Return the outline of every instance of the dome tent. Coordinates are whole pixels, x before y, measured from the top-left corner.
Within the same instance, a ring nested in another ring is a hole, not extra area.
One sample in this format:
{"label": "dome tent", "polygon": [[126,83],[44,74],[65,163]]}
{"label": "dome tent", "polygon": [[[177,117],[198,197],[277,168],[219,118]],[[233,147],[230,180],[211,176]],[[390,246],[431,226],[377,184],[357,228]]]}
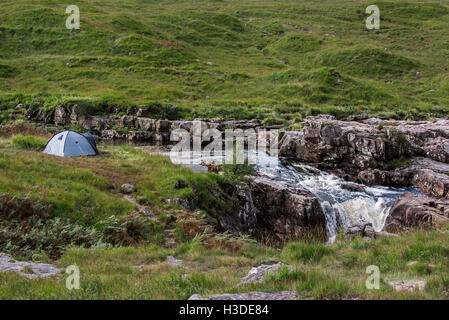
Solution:
{"label": "dome tent", "polygon": [[62,157],[92,156],[95,156],[99,154],[98,149],[97,151],[95,140],[91,134],[89,133],[82,135],[73,131],[65,131],[57,134],[51,139],[49,141],[44,151],[44,153]]}

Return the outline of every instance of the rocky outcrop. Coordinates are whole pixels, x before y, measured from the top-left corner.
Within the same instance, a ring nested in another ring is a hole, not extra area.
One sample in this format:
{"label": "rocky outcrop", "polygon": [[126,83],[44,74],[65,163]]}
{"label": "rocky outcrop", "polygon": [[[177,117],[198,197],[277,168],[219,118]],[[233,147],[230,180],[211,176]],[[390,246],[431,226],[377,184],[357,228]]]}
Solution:
{"label": "rocky outcrop", "polygon": [[201,132],[207,129],[216,129],[223,131],[226,129],[256,129],[269,128],[261,126],[261,120],[234,120],[212,119],[196,119],[193,121],[154,119],[148,117],[149,111],[144,109],[136,108],[130,108],[126,115],[88,115],[82,114],[78,105],[71,105],[69,106],[57,105],[52,112],[45,112],[41,110],[29,109],[26,115],[27,119],[48,124],[53,123],[60,126],[64,126],[72,124],[84,127],[87,130],[91,130],[96,134],[99,139],[108,140],[114,140],[125,139],[134,142],[145,142],[152,141],[166,143],[170,142],[170,134],[173,130],[184,129],[193,134],[194,126],[194,121],[201,122]]}
{"label": "rocky outcrop", "polygon": [[326,220],[318,199],[310,193],[290,188],[282,183],[262,177],[258,177],[251,183],[251,191],[255,209],[256,225],[256,232],[259,239],[270,239],[276,242],[285,243],[289,241],[297,239],[312,231],[315,235],[326,235],[325,228]]}
{"label": "rocky outcrop", "polygon": [[421,194],[407,193],[403,193],[395,202],[390,210],[389,215],[387,218],[384,229],[389,232],[406,231],[415,228],[433,228],[447,224],[449,224],[449,199],[438,199]]}
{"label": "rocky outcrop", "polygon": [[388,168],[388,161],[397,158],[414,154],[414,148],[401,132],[393,128],[385,129],[353,121],[344,121],[334,120],[331,116],[307,117],[302,129],[297,132],[286,132],[280,142],[280,156],[291,158],[298,161],[313,163],[324,169],[342,169],[346,171],[357,172],[370,168]]}
{"label": "rocky outcrop", "polygon": [[261,241],[277,244],[285,243],[311,234],[324,237],[326,236],[325,226],[326,220],[318,199],[310,193],[291,188],[280,182],[264,177],[257,177],[247,185],[243,184],[236,187],[236,196],[239,201],[238,209],[235,214],[229,215],[223,215],[217,218],[222,229],[227,230],[235,235],[250,235]]}

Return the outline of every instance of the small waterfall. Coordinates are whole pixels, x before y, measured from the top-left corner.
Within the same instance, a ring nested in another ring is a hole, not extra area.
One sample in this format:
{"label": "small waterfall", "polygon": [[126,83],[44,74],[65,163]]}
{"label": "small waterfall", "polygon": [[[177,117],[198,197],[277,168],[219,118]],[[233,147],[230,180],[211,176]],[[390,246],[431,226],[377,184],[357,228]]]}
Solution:
{"label": "small waterfall", "polygon": [[[348,226],[361,222],[371,222],[375,231],[382,231],[390,209],[395,199],[405,192],[418,192],[414,189],[396,188],[390,188],[382,186],[368,186],[346,181],[334,175],[305,164],[283,164],[279,160],[264,153],[246,151],[246,157],[253,159],[256,164],[256,168],[259,173],[294,188],[310,192],[320,200],[320,204],[326,218],[326,228],[328,236],[328,243],[333,243],[339,230],[345,231]],[[204,152],[201,157],[194,157],[190,154],[181,156],[192,160],[190,167],[195,170],[201,167],[201,163],[222,163],[225,158],[223,154],[212,156]]]}
{"label": "small waterfall", "polygon": [[311,166],[303,164],[289,164],[285,165],[278,163],[276,167],[270,166],[259,166],[257,171],[275,180],[281,181],[292,187],[310,192],[320,200],[321,207],[326,217],[326,227],[328,235],[328,244],[333,243],[339,230],[345,230],[349,226],[361,222],[371,222],[375,231],[381,231],[383,228],[390,209],[394,201],[398,197],[403,193],[407,191],[412,192],[418,192],[414,189],[396,188],[390,188],[382,186],[367,186],[360,184],[345,181],[335,175],[321,171]]}

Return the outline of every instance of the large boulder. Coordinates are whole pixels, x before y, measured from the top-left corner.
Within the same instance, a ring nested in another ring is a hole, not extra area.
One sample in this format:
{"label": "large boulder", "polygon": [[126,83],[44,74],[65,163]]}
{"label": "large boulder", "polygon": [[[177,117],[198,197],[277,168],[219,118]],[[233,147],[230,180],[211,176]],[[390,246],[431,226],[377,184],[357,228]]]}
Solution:
{"label": "large boulder", "polygon": [[384,227],[386,231],[391,232],[406,231],[415,228],[433,228],[447,224],[449,224],[449,199],[439,199],[420,194],[409,193],[407,192],[400,196],[395,202],[391,208]]}
{"label": "large boulder", "polygon": [[310,193],[290,188],[282,183],[263,177],[257,177],[251,184],[251,193],[254,205],[254,211],[256,223],[256,237],[261,240],[265,239],[283,243],[297,239],[307,234],[314,233],[320,236],[325,236],[326,219],[321,207],[318,199]]}

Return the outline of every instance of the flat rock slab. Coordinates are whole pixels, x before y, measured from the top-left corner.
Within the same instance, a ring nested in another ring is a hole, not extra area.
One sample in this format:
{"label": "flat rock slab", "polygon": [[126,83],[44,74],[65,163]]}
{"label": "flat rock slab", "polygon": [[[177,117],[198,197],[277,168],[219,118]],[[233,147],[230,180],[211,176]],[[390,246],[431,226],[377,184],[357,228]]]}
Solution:
{"label": "flat rock slab", "polygon": [[182,260],[177,259],[172,256],[167,256],[166,260],[167,262],[168,263],[173,266],[182,266],[183,262]]}
{"label": "flat rock slab", "polygon": [[53,276],[57,276],[61,271],[61,269],[54,266],[55,265],[44,263],[35,263],[31,262],[15,261],[11,259],[8,255],[0,255],[0,272],[9,272],[11,271],[16,272],[22,276],[26,277],[30,279],[41,278],[48,278]]}
{"label": "flat rock slab", "polygon": [[283,264],[280,262],[274,262],[270,263],[264,263],[253,267],[243,279],[239,282],[238,286],[240,286],[251,283],[260,283],[264,282],[265,276],[269,274],[271,274],[275,275],[279,273],[279,270]]}
{"label": "flat rock slab", "polygon": [[426,281],[422,280],[391,280],[387,283],[396,291],[400,291],[413,292],[416,290],[423,291],[426,285]]}
{"label": "flat rock slab", "polygon": [[296,293],[291,291],[283,291],[279,292],[255,292],[232,294],[222,294],[212,295],[208,297],[204,298],[197,294],[192,295],[188,300],[293,300],[297,298]]}

